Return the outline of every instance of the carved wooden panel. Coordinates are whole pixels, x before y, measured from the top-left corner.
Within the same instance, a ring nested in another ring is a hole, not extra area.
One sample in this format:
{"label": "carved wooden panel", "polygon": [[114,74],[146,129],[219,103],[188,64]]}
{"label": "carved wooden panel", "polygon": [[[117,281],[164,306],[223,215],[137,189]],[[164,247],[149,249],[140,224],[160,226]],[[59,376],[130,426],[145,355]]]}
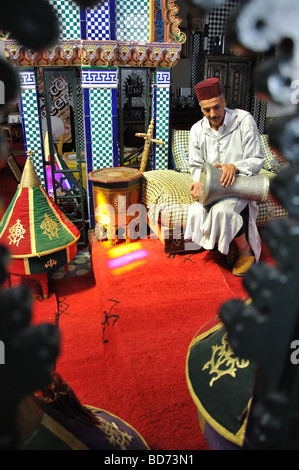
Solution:
{"label": "carved wooden panel", "polygon": [[232,109],[239,108],[251,111],[252,93],[252,62],[250,58],[226,56],[209,56],[204,59],[204,75],[202,78],[218,77],[221,83],[225,97],[226,97],[227,107]]}

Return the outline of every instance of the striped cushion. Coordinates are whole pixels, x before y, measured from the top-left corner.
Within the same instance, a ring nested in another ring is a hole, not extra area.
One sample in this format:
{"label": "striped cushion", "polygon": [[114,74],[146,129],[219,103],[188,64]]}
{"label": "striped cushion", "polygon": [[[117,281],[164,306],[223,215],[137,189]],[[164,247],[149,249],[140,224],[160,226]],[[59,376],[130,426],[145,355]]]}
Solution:
{"label": "striped cushion", "polygon": [[150,221],[154,224],[161,222],[166,226],[181,227],[181,224],[185,225],[189,205],[192,204],[193,200],[190,194],[190,186],[192,179],[190,174],[179,173],[173,170],[153,170],[143,173],[143,178],[141,182],[141,201],[147,208]]}
{"label": "striped cushion", "polygon": [[173,130],[172,139],[172,157],[175,170],[179,172],[186,173],[190,173],[189,164],[189,138],[190,130]]}

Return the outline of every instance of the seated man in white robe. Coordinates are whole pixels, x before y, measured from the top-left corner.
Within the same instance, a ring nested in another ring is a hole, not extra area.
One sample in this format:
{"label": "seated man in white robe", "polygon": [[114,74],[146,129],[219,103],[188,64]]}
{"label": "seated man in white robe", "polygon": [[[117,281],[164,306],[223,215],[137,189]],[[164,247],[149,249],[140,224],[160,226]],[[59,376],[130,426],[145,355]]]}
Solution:
{"label": "seated man in white robe", "polygon": [[234,245],[236,254],[232,273],[237,276],[243,276],[254,262],[258,262],[261,252],[261,241],[256,225],[258,210],[257,202],[235,197],[225,197],[208,206],[204,206],[198,201],[201,188],[200,175],[203,164],[207,162],[221,169],[221,186],[226,187],[233,184],[237,174],[250,176],[258,174],[264,163],[264,154],[261,146],[259,133],[254,119],[249,112],[237,109],[231,110],[226,108],[226,101],[218,78],[211,78],[197,84],[195,90],[199,104],[204,115],[203,119],[194,124],[190,130],[189,151],[189,163],[193,182],[190,188],[192,196],[195,202],[190,206],[185,233],[185,240],[190,240],[205,249],[211,250],[215,247],[225,255],[231,254]]}

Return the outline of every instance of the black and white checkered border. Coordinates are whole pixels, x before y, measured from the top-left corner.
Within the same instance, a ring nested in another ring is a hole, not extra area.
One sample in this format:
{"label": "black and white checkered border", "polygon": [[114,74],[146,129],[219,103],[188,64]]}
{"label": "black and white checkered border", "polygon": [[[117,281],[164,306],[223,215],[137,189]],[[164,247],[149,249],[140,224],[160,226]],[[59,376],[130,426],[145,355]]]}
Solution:
{"label": "black and white checkered border", "polygon": [[80,17],[80,7],[76,3],[71,0],[48,0],[50,5],[52,6],[57,16],[60,29],[60,33],[59,40],[79,39],[81,38]]}
{"label": "black and white checkered border", "polygon": [[155,147],[155,169],[167,169],[168,165],[168,156],[169,134],[169,115],[170,95],[170,91],[169,87],[157,87],[157,92],[156,97],[157,101],[156,106],[156,139],[164,141],[166,145],[156,144]]}
{"label": "black and white checkered border", "polygon": [[227,0],[225,5],[219,7],[212,10],[208,13],[209,34],[208,37],[208,49],[209,53],[213,53],[212,48],[212,43],[211,39],[216,36],[220,36],[225,35],[227,25],[227,21],[230,15],[240,4],[240,0]]}

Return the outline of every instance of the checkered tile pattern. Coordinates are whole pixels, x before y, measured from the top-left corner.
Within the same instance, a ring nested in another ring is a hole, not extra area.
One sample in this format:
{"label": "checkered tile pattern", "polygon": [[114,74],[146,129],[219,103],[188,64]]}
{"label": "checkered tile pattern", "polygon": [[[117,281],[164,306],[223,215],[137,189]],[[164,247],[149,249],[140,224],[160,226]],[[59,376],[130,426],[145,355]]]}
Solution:
{"label": "checkered tile pattern", "polygon": [[121,41],[132,41],[145,42],[149,41],[150,8],[150,0],[116,0],[116,40]]}
{"label": "checkered tile pattern", "polygon": [[186,173],[190,173],[189,160],[189,142],[190,130],[173,130],[172,137],[172,144],[171,149],[172,157],[175,169],[179,172]]}
{"label": "checkered tile pattern", "polygon": [[203,53],[203,42],[202,33],[194,31],[191,36],[192,44],[193,58],[191,67],[191,89],[192,97],[194,102],[197,103],[196,94],[194,88],[195,85],[199,82],[200,78],[200,66],[201,56]]}
{"label": "checkered tile pattern", "polygon": [[86,13],[86,19],[87,39],[92,40],[110,40],[110,11],[109,0],[105,0],[93,8],[87,8]]}
{"label": "checkered tile pattern", "polygon": [[71,0],[48,0],[50,5],[52,6],[57,16],[60,28],[60,40],[79,39],[81,38],[80,21],[80,8],[76,3]]}
{"label": "checkered tile pattern", "polygon": [[94,170],[100,168],[113,166],[113,138],[112,115],[111,105],[112,99],[111,95],[112,91],[111,89],[104,89],[97,88],[93,89],[90,89],[90,122],[92,145],[92,157],[93,159],[92,164]]}
{"label": "checkered tile pattern", "polygon": [[78,78],[76,87],[77,99],[78,111],[77,109],[78,115],[79,134],[80,144],[80,150],[84,150],[85,145],[84,126],[84,119],[83,98],[83,94],[81,84],[81,80],[79,79]]}
{"label": "checkered tile pattern", "polygon": [[157,87],[156,100],[156,139],[164,141],[166,145],[156,144],[155,147],[155,169],[167,169],[168,165],[168,157],[169,135],[169,117],[170,95],[170,91],[169,87]]}
{"label": "checkered tile pattern", "polygon": [[42,150],[43,146],[41,138],[41,132],[40,125],[38,104],[36,90],[35,88],[25,89],[24,87],[21,91],[23,121],[25,129],[25,150],[34,152],[33,161],[35,170],[43,186],[45,187],[45,181],[43,163],[43,155]]}
{"label": "checkered tile pattern", "polygon": [[256,99],[257,102],[255,108],[256,112],[254,113],[256,114],[255,117],[260,134],[262,134],[265,132],[267,113],[267,103],[262,101],[259,101]]}
{"label": "checkered tile pattern", "polygon": [[212,45],[210,39],[211,38],[218,35],[224,35],[226,30],[227,18],[228,20],[230,14],[235,10],[235,8],[239,6],[241,0],[227,0],[225,5],[219,7],[214,9],[209,12],[209,32],[208,49],[211,54],[212,52]]}

